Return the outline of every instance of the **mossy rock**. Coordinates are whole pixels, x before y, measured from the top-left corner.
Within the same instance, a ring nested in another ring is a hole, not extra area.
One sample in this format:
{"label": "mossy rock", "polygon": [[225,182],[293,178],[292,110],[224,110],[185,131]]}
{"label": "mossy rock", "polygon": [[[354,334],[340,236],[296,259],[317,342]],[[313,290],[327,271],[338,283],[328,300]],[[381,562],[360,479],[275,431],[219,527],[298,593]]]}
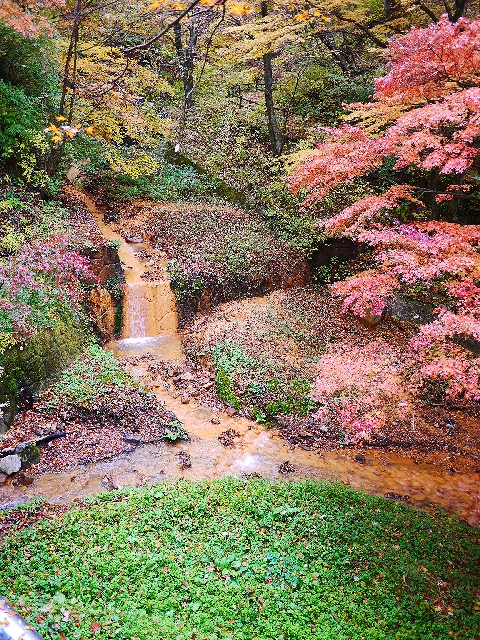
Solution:
{"label": "mossy rock", "polygon": [[[43,331],[37,334],[25,345],[17,345],[6,350],[3,356],[3,374],[0,378],[0,405],[3,405],[3,421],[6,427],[10,425],[18,408],[19,389],[23,387],[27,388],[32,395],[37,395],[71,363],[83,349],[87,340],[87,335],[80,318],[73,315],[58,319],[54,328]],[[3,426],[0,420],[0,433]]]}

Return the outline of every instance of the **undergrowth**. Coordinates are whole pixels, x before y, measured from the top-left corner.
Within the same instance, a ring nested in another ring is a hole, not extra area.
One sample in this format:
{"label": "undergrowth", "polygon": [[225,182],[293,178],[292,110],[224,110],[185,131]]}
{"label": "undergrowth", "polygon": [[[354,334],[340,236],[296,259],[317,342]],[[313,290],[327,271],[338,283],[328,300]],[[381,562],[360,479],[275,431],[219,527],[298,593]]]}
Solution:
{"label": "undergrowth", "polygon": [[282,366],[280,362],[263,357],[256,359],[246,353],[240,344],[229,341],[216,344],[212,353],[212,363],[216,376],[215,381],[218,394],[223,401],[238,409],[243,408],[260,423],[267,423],[279,415],[295,415],[304,416],[318,406],[311,398],[311,385],[307,379]]}
{"label": "undergrowth", "polygon": [[139,640],[158,638],[181,640],[255,639],[296,640],[382,640],[386,638],[421,640],[452,637],[461,640],[473,640],[479,629],[480,548],[478,531],[442,514],[434,516],[379,497],[369,496],[345,486],[322,482],[270,483],[261,479],[227,479],[197,484],[184,481],[106,494],[90,500],[84,508],[75,508],[6,537],[0,544],[0,555],[3,559],[0,589],[46,640],[133,638]]}

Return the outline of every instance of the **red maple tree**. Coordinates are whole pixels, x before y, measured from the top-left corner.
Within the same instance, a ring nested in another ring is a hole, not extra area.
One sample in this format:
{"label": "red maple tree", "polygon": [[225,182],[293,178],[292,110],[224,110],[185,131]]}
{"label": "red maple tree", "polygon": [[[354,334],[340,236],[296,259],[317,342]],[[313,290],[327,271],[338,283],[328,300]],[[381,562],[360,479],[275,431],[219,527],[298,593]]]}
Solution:
{"label": "red maple tree", "polygon": [[[435,221],[427,206],[429,192],[433,193],[432,203],[467,197],[476,178],[470,178],[480,155],[480,20],[461,19],[452,24],[445,14],[438,23],[426,28],[413,28],[408,34],[390,41],[387,74],[376,80],[374,97],[370,103],[350,105],[352,113],[348,120],[357,122],[325,130],[326,138],[313,152],[309,159],[288,180],[289,189],[296,193],[305,188],[308,196],[305,204],[312,204],[340,184],[368,175],[382,166],[386,159],[394,158],[394,166],[412,183],[395,185],[383,193],[363,199],[321,222],[327,234],[348,236],[373,247],[375,267],[332,286],[333,293],[343,299],[344,309],[360,316],[381,315],[390,300],[402,292],[408,294],[414,288],[444,300],[434,322],[421,328],[419,337],[411,345],[415,374],[411,379],[417,390],[438,382],[447,399],[480,401],[480,366],[477,358],[457,344],[480,339],[480,226]],[[414,183],[418,175],[429,176],[429,188]],[[440,179],[445,186],[438,188]]]}

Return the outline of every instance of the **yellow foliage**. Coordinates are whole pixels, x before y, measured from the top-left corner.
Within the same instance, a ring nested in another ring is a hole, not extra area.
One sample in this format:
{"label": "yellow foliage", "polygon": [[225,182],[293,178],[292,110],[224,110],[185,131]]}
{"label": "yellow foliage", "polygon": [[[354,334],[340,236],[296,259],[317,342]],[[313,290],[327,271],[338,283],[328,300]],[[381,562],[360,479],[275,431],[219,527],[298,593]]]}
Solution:
{"label": "yellow foliage", "polygon": [[[160,128],[161,118],[157,115],[155,104],[157,100],[164,100],[166,96],[175,97],[174,88],[163,78],[132,60],[127,60],[119,49],[100,46],[87,41],[80,48],[77,63],[77,96],[74,116],[76,121],[92,123],[83,130],[88,135],[93,135],[95,126],[95,136],[120,145],[127,135],[140,144],[149,144]],[[62,135],[51,129],[55,135]],[[65,131],[66,137],[71,135]]]}
{"label": "yellow foliage", "polygon": [[396,105],[383,104],[376,102],[368,105],[358,110],[355,109],[355,104],[351,105],[352,109],[343,119],[348,122],[363,126],[372,137],[374,137],[381,134],[385,128],[409,109],[409,107]]}
{"label": "yellow foliage", "polygon": [[247,15],[253,11],[253,7],[246,2],[234,2],[228,5],[229,12],[233,15]]}
{"label": "yellow foliage", "polygon": [[129,176],[134,179],[144,176],[149,176],[159,172],[160,166],[160,162],[147,153],[137,152],[127,159],[123,157],[113,148],[107,147],[105,152],[105,156],[111,168],[115,171]]}

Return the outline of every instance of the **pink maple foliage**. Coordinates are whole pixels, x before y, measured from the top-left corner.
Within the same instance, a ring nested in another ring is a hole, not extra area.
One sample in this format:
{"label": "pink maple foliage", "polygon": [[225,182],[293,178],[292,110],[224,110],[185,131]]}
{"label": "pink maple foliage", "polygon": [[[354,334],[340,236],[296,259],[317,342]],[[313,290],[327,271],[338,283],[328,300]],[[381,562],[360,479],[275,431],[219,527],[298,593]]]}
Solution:
{"label": "pink maple foliage", "polygon": [[377,114],[385,119],[385,130],[379,135],[371,135],[365,127],[345,124],[333,129],[324,129],[327,139],[318,146],[307,161],[286,181],[294,193],[305,187],[310,195],[307,202],[312,202],[324,196],[342,182],[352,180],[380,167],[385,157],[395,157],[397,169],[409,167],[438,170],[445,175],[463,174],[474,164],[480,152],[480,20],[470,21],[462,18],[453,25],[445,15],[439,22],[425,29],[414,28],[405,36],[392,39],[389,46],[388,74],[375,82],[376,89],[372,102],[351,105],[358,115]]}
{"label": "pink maple foliage", "polygon": [[71,250],[68,245],[68,238],[64,236],[54,236],[47,240],[23,246],[16,255],[4,260],[0,264],[0,334],[10,334],[18,341],[23,341],[35,334],[39,330],[53,326],[56,316],[67,309],[78,309],[83,297],[82,281],[96,281],[95,277],[90,270],[88,260],[76,252]]}
{"label": "pink maple foliage", "polygon": [[[376,80],[373,100],[369,103],[351,105],[357,119],[366,125],[345,124],[333,129],[324,129],[325,138],[306,161],[286,182],[293,193],[305,188],[308,195],[306,204],[311,204],[342,183],[347,183],[378,170],[387,158],[393,158],[395,169],[449,176],[452,183],[436,196],[437,202],[450,201],[469,192],[468,173],[478,162],[480,154],[480,20],[459,19],[454,25],[443,15],[439,22],[425,29],[413,28],[407,35],[392,39],[388,48],[389,61],[386,75]],[[480,341],[480,226],[455,224],[429,219],[428,209],[421,200],[422,190],[411,184],[399,184],[380,194],[365,198],[319,222],[329,236],[347,236],[372,247],[374,267],[331,286],[333,294],[343,299],[343,309],[359,316],[380,315],[396,295],[409,292],[414,287],[428,295],[441,294],[445,306],[431,324],[422,327],[417,338],[410,346],[412,365],[417,374],[412,384],[418,391],[428,378],[443,381],[446,398],[480,400],[479,360],[453,342]],[[378,118],[384,125],[373,129],[367,125]]]}
{"label": "pink maple foliage", "polygon": [[54,9],[65,6],[65,0],[28,0],[21,2],[13,0],[2,0],[0,3],[0,21],[3,22],[26,37],[32,37],[37,36],[43,32],[51,33],[51,26],[47,19],[41,15],[42,10],[49,9]]}
{"label": "pink maple foliage", "polygon": [[351,343],[337,344],[320,358],[317,364],[318,375],[313,388],[313,398],[321,404],[316,414],[317,420],[334,424],[345,433],[345,443],[353,443],[370,439],[373,432],[380,429],[387,421],[392,408],[398,403],[398,398],[408,394],[401,378],[403,357],[401,349],[380,339],[376,339],[368,344],[354,347]]}

